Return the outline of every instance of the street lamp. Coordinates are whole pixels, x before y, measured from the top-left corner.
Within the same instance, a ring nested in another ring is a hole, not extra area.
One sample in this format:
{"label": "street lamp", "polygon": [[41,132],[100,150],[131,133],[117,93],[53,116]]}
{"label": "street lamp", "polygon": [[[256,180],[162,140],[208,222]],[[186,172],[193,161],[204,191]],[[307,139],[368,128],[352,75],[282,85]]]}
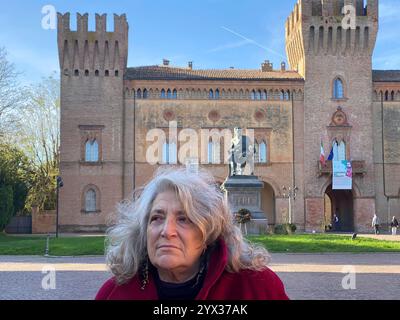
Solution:
{"label": "street lamp", "polygon": [[57,176],[56,181],[57,181],[56,194],[56,238],[58,238],[58,226],[59,208],[59,189],[63,187],[63,181],[61,177],[59,176]]}
{"label": "street lamp", "polygon": [[294,201],[295,200],[298,189],[298,187],[297,186],[291,187],[286,188],[286,186],[283,186],[282,189],[284,198],[288,198],[289,206],[289,219],[288,223],[291,224],[292,222],[292,207],[291,203],[292,197]]}

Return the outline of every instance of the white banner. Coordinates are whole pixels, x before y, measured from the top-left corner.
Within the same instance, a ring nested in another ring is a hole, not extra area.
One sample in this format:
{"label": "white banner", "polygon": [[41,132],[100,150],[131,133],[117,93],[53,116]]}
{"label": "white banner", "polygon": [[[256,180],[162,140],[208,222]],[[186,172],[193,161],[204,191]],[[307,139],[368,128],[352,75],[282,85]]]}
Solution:
{"label": "white banner", "polygon": [[335,190],[352,190],[352,169],[351,162],[346,160],[341,160],[343,161],[332,161],[333,171],[333,180],[332,189]]}

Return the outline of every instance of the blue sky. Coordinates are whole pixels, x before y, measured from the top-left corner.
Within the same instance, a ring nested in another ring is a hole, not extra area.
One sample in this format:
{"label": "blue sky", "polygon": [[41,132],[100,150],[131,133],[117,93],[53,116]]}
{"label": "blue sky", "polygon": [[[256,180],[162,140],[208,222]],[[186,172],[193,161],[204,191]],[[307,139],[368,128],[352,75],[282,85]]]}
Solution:
{"label": "blue sky", "polygon": [[[188,61],[194,61],[194,68],[213,68],[220,69],[232,67],[239,69],[258,69],[262,60],[271,60],[275,67],[279,67],[281,61],[286,61],[284,42],[284,32],[285,20],[293,8],[296,0],[248,0],[244,1],[220,0],[172,0],[166,1],[156,0],[152,1],[136,0],[47,0],[15,0],[11,1],[0,0],[1,5],[0,18],[0,46],[6,47],[10,59],[22,73],[21,78],[22,83],[34,83],[58,70],[57,34],[56,30],[44,30],[41,25],[43,15],[42,8],[47,5],[53,5],[58,12],[72,12],[71,24],[74,29],[76,23],[75,12],[89,13],[89,29],[94,30],[94,13],[108,13],[109,29],[113,26],[112,14],[126,13],[130,27],[129,36],[129,53],[128,66],[160,64],[163,58],[169,59],[172,65],[186,66]],[[373,69],[400,69],[400,38],[397,31],[400,20],[400,8],[398,0],[380,0],[380,28],[373,60]],[[248,42],[245,38],[253,40]]]}

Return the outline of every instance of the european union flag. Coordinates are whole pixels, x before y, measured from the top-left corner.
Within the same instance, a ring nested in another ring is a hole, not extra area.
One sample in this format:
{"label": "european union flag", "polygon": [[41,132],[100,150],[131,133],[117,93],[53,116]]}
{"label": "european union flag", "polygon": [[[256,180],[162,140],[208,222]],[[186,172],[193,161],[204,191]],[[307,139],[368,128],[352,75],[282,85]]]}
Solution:
{"label": "european union flag", "polygon": [[332,161],[334,156],[333,148],[332,146],[330,153],[328,157],[328,161]]}

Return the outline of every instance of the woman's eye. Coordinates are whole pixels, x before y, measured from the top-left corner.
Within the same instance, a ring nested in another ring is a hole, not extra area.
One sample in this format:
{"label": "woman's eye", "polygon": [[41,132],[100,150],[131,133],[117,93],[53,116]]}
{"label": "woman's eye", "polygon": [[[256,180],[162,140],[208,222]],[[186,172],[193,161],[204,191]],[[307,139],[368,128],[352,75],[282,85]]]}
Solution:
{"label": "woman's eye", "polygon": [[178,216],[178,221],[182,223],[191,223],[191,221],[188,217],[184,216],[180,216],[179,218]]}
{"label": "woman's eye", "polygon": [[152,216],[150,220],[150,222],[157,221],[159,221],[163,218],[160,216]]}

